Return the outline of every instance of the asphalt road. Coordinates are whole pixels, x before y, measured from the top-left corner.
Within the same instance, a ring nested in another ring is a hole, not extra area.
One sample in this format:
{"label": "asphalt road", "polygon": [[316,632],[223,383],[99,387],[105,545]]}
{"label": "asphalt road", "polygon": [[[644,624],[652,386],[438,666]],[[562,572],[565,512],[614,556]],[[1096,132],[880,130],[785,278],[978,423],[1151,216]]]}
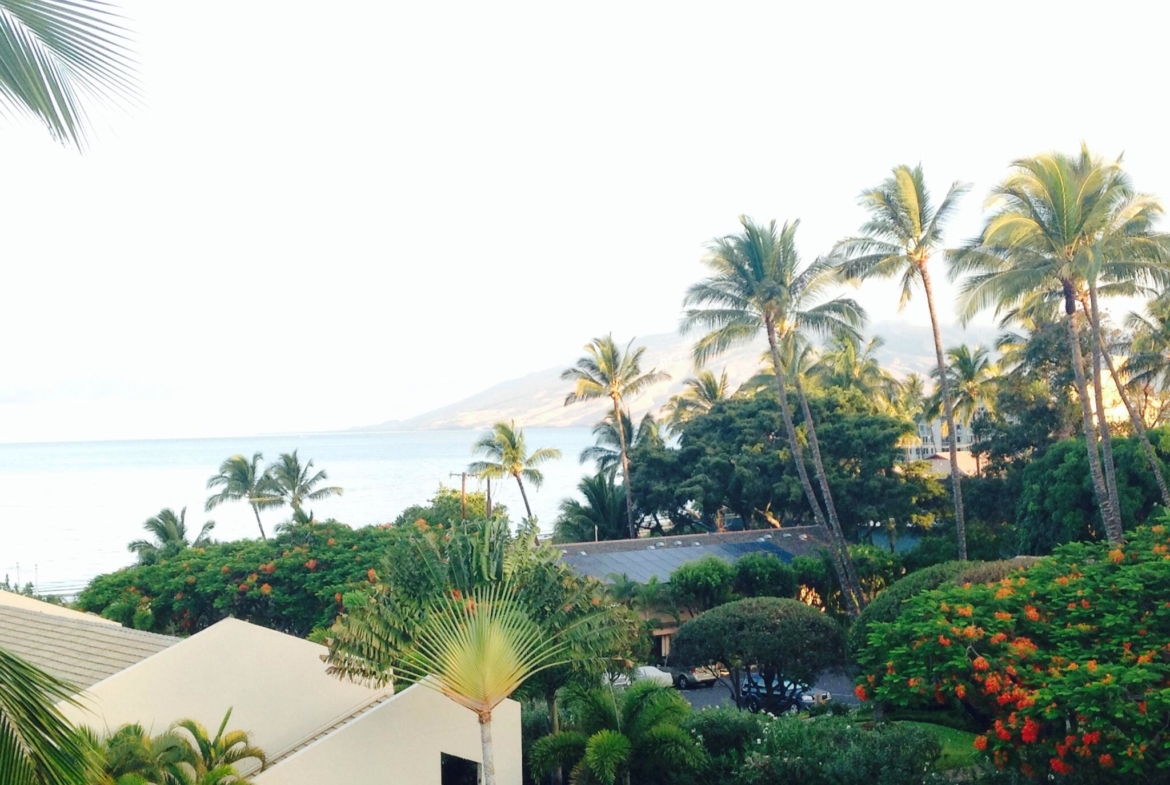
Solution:
{"label": "asphalt road", "polygon": [[[734,705],[730,689],[723,679],[711,688],[699,688],[682,691],[681,695],[695,708],[719,706],[726,702],[730,707]],[[833,700],[853,706],[860,705],[853,691],[853,682],[844,674],[835,672],[826,674],[818,681],[816,687],[830,693]]]}

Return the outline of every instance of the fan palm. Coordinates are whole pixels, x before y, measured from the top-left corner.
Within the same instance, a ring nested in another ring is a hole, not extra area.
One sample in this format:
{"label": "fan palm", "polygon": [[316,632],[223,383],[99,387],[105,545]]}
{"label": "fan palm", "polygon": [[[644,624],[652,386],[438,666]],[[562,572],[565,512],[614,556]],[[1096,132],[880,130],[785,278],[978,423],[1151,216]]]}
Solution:
{"label": "fan palm", "polygon": [[951,395],[947,383],[941,330],[935,304],[929,264],[931,257],[942,249],[944,228],[969,186],[959,183],[953,183],[941,203],[935,206],[926,187],[922,168],[902,165],[894,168],[890,177],[877,186],[861,192],[860,202],[870,215],[858,236],[845,239],[836,246],[833,253],[842,260],[842,271],[847,277],[860,280],[901,276],[900,309],[908,303],[916,286],[921,284],[931,320],[936,356],[936,365],[948,434],[954,508],[960,560],[967,558],[964,510],[958,461],[956,432]]}
{"label": "fan palm", "polygon": [[201,780],[216,772],[223,772],[226,768],[234,770],[238,763],[248,760],[255,761],[262,771],[267,763],[266,755],[261,749],[251,744],[248,732],[240,730],[226,731],[232,712],[228,709],[214,738],[210,737],[205,727],[194,719],[181,720],[172,725],[170,732],[183,737],[194,753],[192,762],[197,776]]}
{"label": "fan palm", "polygon": [[0,4],[0,103],[8,112],[26,114],[42,122],[57,140],[80,149],[84,145],[86,118],[84,102],[91,99],[116,100],[133,99],[137,93],[123,20],[111,6],[100,0],[3,0]]}
{"label": "fan palm", "polygon": [[593,432],[595,444],[582,450],[578,461],[583,464],[592,460],[599,471],[614,473],[621,464],[621,434],[626,434],[628,441],[627,447],[631,451],[643,445],[661,443],[658,421],[648,412],[634,429],[628,410],[621,410],[621,431],[616,425],[612,413],[607,414],[605,418],[594,426]]}
{"label": "fan palm", "polygon": [[214,521],[209,521],[204,524],[194,541],[189,541],[185,520],[186,508],[184,507],[177,516],[171,508],[165,508],[144,523],[143,528],[154,536],[153,541],[143,539],[135,540],[127,548],[138,556],[141,563],[152,563],[160,559],[172,557],[189,547],[201,547],[210,541],[209,535],[215,525]]}
{"label": "fan palm", "polygon": [[72,686],[47,674],[0,647],[0,776],[5,785],[76,785],[86,781],[91,771],[91,758],[81,737],[69,724],[56,706],[63,701],[74,704],[73,695],[76,691]]}
{"label": "fan palm", "polygon": [[518,484],[526,510],[528,521],[533,520],[531,508],[525,491],[524,480],[528,481],[534,488],[539,489],[544,479],[543,474],[537,467],[549,461],[562,458],[559,449],[541,448],[528,455],[522,430],[516,428],[514,421],[510,423],[497,422],[490,433],[484,436],[473,445],[472,451],[488,459],[474,462],[468,468],[469,472],[490,479],[501,479],[509,476],[514,477]]}
{"label": "fan palm", "polygon": [[711,370],[702,370],[695,376],[684,380],[684,391],[672,397],[668,402],[664,410],[671,428],[677,429],[679,425],[709,411],[713,405],[728,398],[730,394],[726,369],[717,378]]}
{"label": "fan palm", "polygon": [[824,501],[823,511],[810,481],[787,396],[786,370],[781,351],[791,340],[793,348],[805,341],[796,337],[810,334],[827,337],[857,331],[864,319],[864,312],[854,300],[840,297],[815,304],[836,279],[831,264],[821,258],[802,269],[794,240],[799,221],[785,224],[778,232],[775,221],[764,227],[741,216],[742,233],[713,240],[704,261],[713,275],[689,288],[684,303],[687,309],[680,328],[686,333],[700,328],[709,330],[694,347],[694,358],[698,366],[734,345],[751,341],[764,332],[768,341],[782,417],[801,485],[817,523],[829,532],[832,556],[850,614],[859,613],[864,601],[847,549],[825,474],[814,423],[809,412],[800,374],[791,374],[802,407],[809,446]]}
{"label": "fan palm", "polygon": [[628,443],[628,435],[621,418],[622,405],[626,399],[637,395],[652,384],[669,379],[669,374],[652,369],[644,373],[640,366],[646,347],[634,348],[632,339],[623,351],[614,341],[611,335],[593,340],[585,346],[586,355],[580,358],[573,367],[564,371],[560,378],[574,382],[574,391],[565,398],[565,405],[608,397],[611,401],[613,421],[617,427],[627,506],[627,518],[629,537],[634,538],[637,534],[631,488]]}
{"label": "fan palm", "polygon": [[592,477],[583,477],[578,484],[578,489],[584,498],[583,502],[573,498],[564,499],[559,506],[560,515],[554,525],[554,539],[558,542],[576,542],[620,539],[624,536],[626,502],[622,489],[616,485],[614,472],[602,471]]}
{"label": "fan palm", "polygon": [[260,464],[263,459],[262,453],[255,452],[250,460],[242,455],[232,455],[220,465],[218,473],[207,480],[207,490],[220,489],[217,493],[208,498],[204,509],[209,512],[219,505],[229,501],[246,501],[253,510],[261,537],[266,541],[266,537],[259,510],[281,504],[279,491],[270,473],[260,469]]}
{"label": "fan palm", "polygon": [[314,465],[312,459],[302,464],[298,457],[298,453],[295,449],[293,453],[280,454],[278,461],[269,467],[274,493],[280,504],[288,504],[295,513],[301,512],[305,501],[317,501],[330,497],[343,495],[343,488],[336,486],[317,487],[329,478],[324,470],[313,471]]}
{"label": "fan palm", "polygon": [[1109,162],[1093,157],[1084,146],[1078,156],[1051,153],[1016,161],[1009,176],[993,190],[988,204],[994,207],[978,239],[949,254],[953,276],[972,273],[961,285],[960,312],[964,319],[991,305],[1002,314],[1041,290],[1059,296],[1064,303],[1064,318],[1082,416],[1092,481],[1107,534],[1112,543],[1123,539],[1108,427],[1098,400],[1098,428],[1094,423],[1077,320],[1077,304],[1087,292],[1095,387],[1100,390],[1100,324],[1098,296],[1101,283],[1126,291],[1166,281],[1165,238],[1150,231],[1153,219],[1162,211],[1155,199],[1135,193],[1118,160]]}
{"label": "fan palm", "polygon": [[701,771],[706,759],[702,745],[681,726],[690,710],[689,704],[671,688],[648,681],[636,682],[615,697],[608,689],[574,690],[569,697],[570,708],[578,720],[574,728],[539,739],[531,750],[531,772],[535,781],[562,767],[571,768],[571,782],[613,785],[618,782],[646,784],[687,781]]}

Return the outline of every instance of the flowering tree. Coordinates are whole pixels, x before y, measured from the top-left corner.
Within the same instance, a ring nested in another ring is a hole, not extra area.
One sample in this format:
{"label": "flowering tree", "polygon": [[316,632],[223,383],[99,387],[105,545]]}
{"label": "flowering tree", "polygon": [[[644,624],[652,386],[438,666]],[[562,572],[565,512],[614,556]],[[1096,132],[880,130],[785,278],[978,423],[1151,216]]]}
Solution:
{"label": "flowering tree", "polygon": [[1000,767],[1015,767],[1031,777],[1080,773],[1105,782],[1111,775],[1127,781],[1170,773],[1170,534],[1164,524],[1136,530],[1128,544],[1076,543],[1060,547],[1053,556],[996,583],[945,587],[912,598],[895,622],[875,625],[860,661],[865,675],[857,687],[858,696],[904,706],[928,703],[959,705],[988,730],[974,742]]}

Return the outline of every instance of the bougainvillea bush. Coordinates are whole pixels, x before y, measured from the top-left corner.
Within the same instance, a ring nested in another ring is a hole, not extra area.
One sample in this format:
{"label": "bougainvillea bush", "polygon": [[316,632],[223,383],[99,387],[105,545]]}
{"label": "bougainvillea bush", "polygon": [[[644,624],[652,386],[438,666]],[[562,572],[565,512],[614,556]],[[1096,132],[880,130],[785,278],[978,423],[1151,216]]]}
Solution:
{"label": "bougainvillea bush", "polygon": [[858,658],[864,674],[857,687],[859,697],[917,709],[929,703],[959,705],[987,730],[975,740],[996,766],[1043,778],[1074,775],[1098,782],[1164,781],[1170,771],[1170,531],[1164,516],[1159,525],[1135,530],[1126,545],[1117,547],[1104,543],[1073,543],[996,583],[947,586],[910,599],[895,622],[874,625],[868,646]]}

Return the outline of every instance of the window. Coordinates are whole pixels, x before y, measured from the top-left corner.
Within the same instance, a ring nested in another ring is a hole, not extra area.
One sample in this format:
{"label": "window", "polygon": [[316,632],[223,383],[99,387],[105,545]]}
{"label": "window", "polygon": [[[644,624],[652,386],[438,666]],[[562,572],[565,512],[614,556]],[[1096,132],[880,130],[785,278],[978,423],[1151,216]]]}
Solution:
{"label": "window", "polygon": [[441,785],[478,785],[480,781],[479,763],[453,755],[441,752]]}

